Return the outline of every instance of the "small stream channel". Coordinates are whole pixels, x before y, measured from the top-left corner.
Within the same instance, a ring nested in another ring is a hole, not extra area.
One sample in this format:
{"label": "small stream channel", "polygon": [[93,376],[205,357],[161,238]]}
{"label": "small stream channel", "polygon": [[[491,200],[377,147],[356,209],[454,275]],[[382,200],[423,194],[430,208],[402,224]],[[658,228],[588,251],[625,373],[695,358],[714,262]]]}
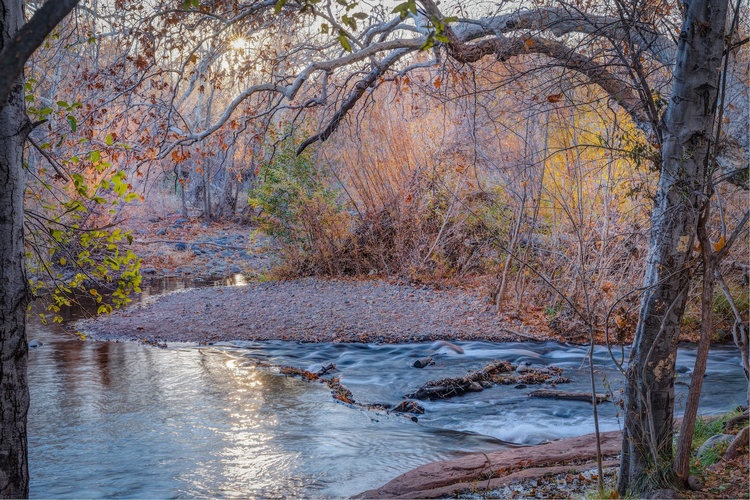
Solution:
{"label": "small stream channel", "polygon": [[[526,394],[535,387],[498,386],[449,400],[422,403],[426,410],[416,423],[405,417],[349,407],[334,401],[327,386],[277,374],[274,369],[255,368],[255,360],[313,370],[331,362],[337,366],[342,383],[352,391],[357,401],[393,404],[427,380],[461,375],[495,360],[561,366],[572,382],[558,388],[573,391],[588,390],[584,347],[551,342],[535,343],[456,342],[465,350],[462,355],[436,343],[383,345],[369,344],[302,344],[281,341],[232,343],[203,347],[173,344],[166,349],[132,343],[81,341],[60,326],[44,326],[32,319],[28,336],[45,344],[30,351],[29,374],[32,400],[29,418],[31,496],[67,498],[96,497],[273,497],[346,496],[373,488],[420,464],[473,452],[501,449],[510,443],[527,444],[593,432],[590,403],[529,399]],[[711,350],[702,398],[703,413],[720,413],[745,401],[747,388],[735,348],[721,346]],[[623,381],[605,349],[596,348],[599,392],[604,392],[602,378],[616,395]],[[678,413],[684,398],[695,351],[687,345],[678,354]],[[155,281],[140,300],[168,291],[194,286],[179,280]],[[608,402],[600,407],[602,430],[619,429],[615,406]],[[414,359],[431,354],[437,363],[421,370],[411,367]],[[242,283],[235,278],[225,284]]]}

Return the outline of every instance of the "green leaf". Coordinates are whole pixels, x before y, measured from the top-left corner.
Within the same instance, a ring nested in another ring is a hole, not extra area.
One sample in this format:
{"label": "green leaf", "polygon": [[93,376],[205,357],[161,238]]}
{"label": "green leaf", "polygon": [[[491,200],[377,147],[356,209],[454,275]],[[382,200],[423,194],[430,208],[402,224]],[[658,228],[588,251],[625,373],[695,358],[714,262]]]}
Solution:
{"label": "green leaf", "polygon": [[73,133],[75,133],[77,129],[77,119],[72,115],[67,115],[67,120],[70,126]]}
{"label": "green leaf", "polygon": [[111,134],[108,134],[106,137],[106,143],[109,147],[110,146],[113,144],[113,138]]}
{"label": "green leaf", "polygon": [[65,101],[57,101],[57,103],[56,104],[61,107],[68,108],[69,106],[67,102]]}
{"label": "green leaf", "polygon": [[275,14],[279,14],[287,2],[287,0],[278,0],[275,6],[274,11]]}
{"label": "green leaf", "polygon": [[341,45],[346,51],[351,52],[352,52],[352,48],[348,39],[345,34],[341,31],[339,31],[338,39]]}

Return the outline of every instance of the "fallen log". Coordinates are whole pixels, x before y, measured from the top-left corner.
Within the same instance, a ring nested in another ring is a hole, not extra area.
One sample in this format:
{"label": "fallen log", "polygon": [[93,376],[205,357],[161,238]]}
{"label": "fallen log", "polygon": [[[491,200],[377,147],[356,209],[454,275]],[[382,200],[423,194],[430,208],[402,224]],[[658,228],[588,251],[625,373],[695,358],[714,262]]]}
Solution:
{"label": "fallen log", "polygon": [[[535,390],[528,395],[533,398],[542,398],[555,399],[570,400],[592,402],[592,394],[585,392],[571,392],[552,390]],[[608,394],[596,394],[596,403],[599,404],[609,400]]]}

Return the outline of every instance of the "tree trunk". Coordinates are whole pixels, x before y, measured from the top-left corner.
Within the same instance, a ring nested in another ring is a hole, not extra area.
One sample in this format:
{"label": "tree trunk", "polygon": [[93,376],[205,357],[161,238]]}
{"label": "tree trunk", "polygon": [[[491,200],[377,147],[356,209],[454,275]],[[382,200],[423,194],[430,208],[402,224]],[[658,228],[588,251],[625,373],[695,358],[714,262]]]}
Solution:
{"label": "tree trunk", "polygon": [[[0,330],[0,497],[28,497],[28,473],[26,421],[29,404],[29,396],[27,380],[27,345],[25,329],[27,297],[24,269],[23,212],[24,191],[23,146],[30,127],[25,111],[23,83],[20,78],[13,86],[6,102],[0,103],[0,206],[0,319],[2,323]],[[0,0],[0,42],[3,48],[23,24],[23,0]]]}
{"label": "tree trunk", "polygon": [[707,158],[714,124],[728,0],[689,0],[677,49],[672,96],[661,124],[663,137],[661,175],[652,218],[651,238],[644,283],[647,288],[642,299],[640,314],[627,374],[625,423],[618,490],[622,494],[643,492],[671,477],[674,395],[674,375],[677,345],[691,271],[690,259],[696,230],[697,216],[706,176]]}

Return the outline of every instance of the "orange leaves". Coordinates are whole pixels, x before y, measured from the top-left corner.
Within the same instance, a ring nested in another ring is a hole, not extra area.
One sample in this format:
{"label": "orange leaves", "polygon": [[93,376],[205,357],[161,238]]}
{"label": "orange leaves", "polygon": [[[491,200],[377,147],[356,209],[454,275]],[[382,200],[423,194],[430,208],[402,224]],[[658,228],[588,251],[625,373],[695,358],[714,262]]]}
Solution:
{"label": "orange leaves", "polygon": [[442,80],[438,75],[432,83],[435,88],[437,88],[441,87],[442,83]]}
{"label": "orange leaves", "polygon": [[171,159],[176,163],[180,163],[192,157],[190,151],[183,151],[173,150],[171,154]]}
{"label": "orange leaves", "polygon": [[726,239],[724,235],[722,235],[718,242],[714,243],[713,242],[714,251],[718,252],[724,247],[726,243]]}
{"label": "orange leaves", "polygon": [[562,93],[558,94],[554,94],[547,96],[547,98],[548,102],[552,103],[556,103],[561,101],[563,97]]}

